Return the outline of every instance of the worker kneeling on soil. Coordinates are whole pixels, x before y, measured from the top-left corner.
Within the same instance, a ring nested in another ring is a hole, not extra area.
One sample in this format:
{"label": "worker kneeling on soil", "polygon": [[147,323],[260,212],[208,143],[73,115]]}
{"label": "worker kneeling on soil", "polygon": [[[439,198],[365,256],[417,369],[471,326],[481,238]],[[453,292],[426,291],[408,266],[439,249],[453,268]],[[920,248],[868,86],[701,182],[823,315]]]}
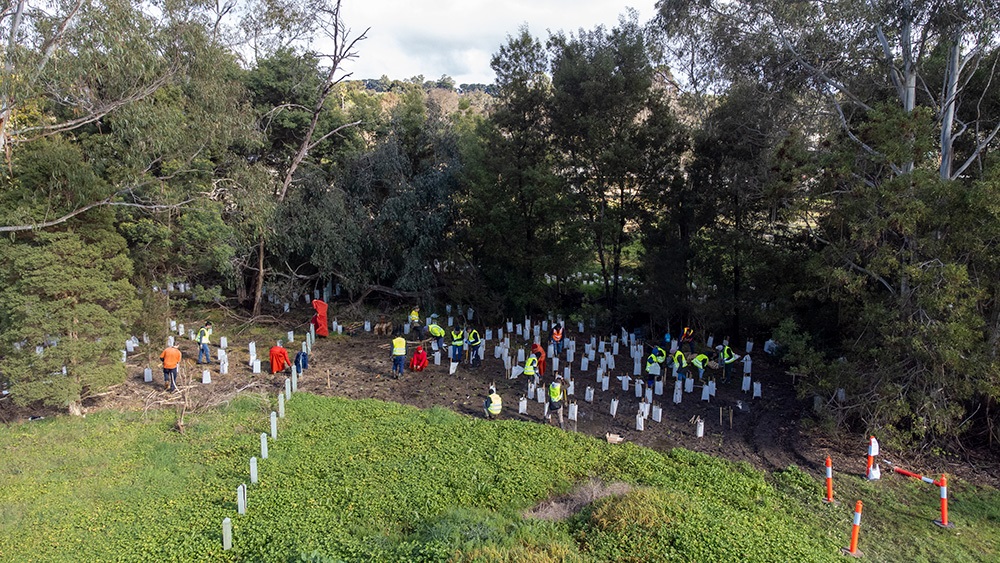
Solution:
{"label": "worker kneeling on soil", "polygon": [[426,352],[422,346],[418,346],[410,362],[410,370],[418,372],[423,371],[428,365],[428,358]]}
{"label": "worker kneeling on soil", "polygon": [[269,356],[271,367],[271,373],[275,374],[286,369],[292,365],[287,350],[282,345],[281,341],[278,341],[276,345],[270,349]]}
{"label": "worker kneeling on soil", "polygon": [[484,402],[484,414],[487,419],[498,417],[502,410],[502,399],[497,393],[495,387],[491,385],[487,397]]}

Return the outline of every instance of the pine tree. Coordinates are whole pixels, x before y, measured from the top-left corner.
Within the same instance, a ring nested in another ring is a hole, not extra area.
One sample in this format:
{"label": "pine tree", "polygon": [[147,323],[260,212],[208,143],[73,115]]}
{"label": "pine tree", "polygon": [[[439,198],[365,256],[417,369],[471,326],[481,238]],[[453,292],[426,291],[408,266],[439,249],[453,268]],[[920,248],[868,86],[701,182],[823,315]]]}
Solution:
{"label": "pine tree", "polygon": [[5,240],[0,247],[0,270],[6,275],[0,295],[0,337],[4,351],[0,358],[0,373],[9,385],[13,400],[20,405],[37,403],[68,408],[71,413],[80,414],[82,400],[124,380],[126,372],[118,351],[123,348],[129,324],[138,316],[140,303],[130,280],[132,265],[125,252],[125,241],[104,222],[93,222],[62,232],[42,232],[20,241]]}

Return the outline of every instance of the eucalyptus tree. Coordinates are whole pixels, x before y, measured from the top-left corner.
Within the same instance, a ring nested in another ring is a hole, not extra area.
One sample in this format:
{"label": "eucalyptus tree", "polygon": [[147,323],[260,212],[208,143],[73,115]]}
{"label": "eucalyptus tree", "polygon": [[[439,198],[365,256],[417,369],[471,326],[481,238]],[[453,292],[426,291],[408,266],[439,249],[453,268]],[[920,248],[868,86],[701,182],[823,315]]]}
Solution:
{"label": "eucalyptus tree", "polygon": [[[990,87],[997,76],[996,54],[1000,43],[1000,23],[995,16],[1000,8],[995,0],[956,1],[884,0],[787,3],[769,0],[746,0],[734,2],[661,0],[656,24],[675,40],[666,42],[674,66],[686,68],[680,55],[697,51],[702,59],[714,60],[724,76],[753,76],[795,84],[825,104],[831,118],[868,154],[881,157],[856,134],[855,122],[877,105],[890,100],[907,114],[922,106],[931,109],[935,125],[933,150],[939,155],[938,169],[941,179],[954,180],[983,165],[983,157],[996,146],[1000,129],[995,89]],[[891,162],[891,170],[900,174],[913,169],[910,162]],[[683,29],[700,29],[699,37],[683,34]],[[717,73],[699,72],[698,77],[710,77]]]}
{"label": "eucalyptus tree", "polygon": [[997,339],[997,265],[975,240],[995,233],[996,188],[991,169],[1000,129],[1000,107],[995,87],[998,47],[997,4],[990,0],[967,2],[880,1],[856,2],[697,2],[665,0],[659,4],[662,21],[697,21],[699,29],[712,30],[711,56],[728,75],[793,91],[804,115],[815,115],[816,128],[801,128],[816,166],[802,173],[797,189],[810,196],[797,224],[806,228],[821,260],[815,267],[819,287],[803,287],[796,295],[831,303],[834,323],[825,329],[830,353],[846,360],[812,372],[804,392],[831,393],[844,386],[855,399],[841,406],[842,420],[891,429],[899,439],[945,442],[972,427],[964,422],[987,411],[981,407],[997,400],[994,364]]}
{"label": "eucalyptus tree", "polygon": [[[139,302],[133,280],[173,271],[166,256],[178,250],[170,233],[178,223],[188,236],[179,240],[195,241],[206,220],[176,220],[183,206],[212,192],[213,180],[231,145],[247,142],[252,135],[241,117],[233,76],[240,71],[230,55],[211,41],[199,9],[177,3],[155,10],[130,2],[80,0],[45,5],[23,0],[7,4],[0,18],[4,46],[0,86],[0,138],[6,162],[0,181],[0,232],[10,233],[0,249],[0,278],[3,284],[0,308],[0,370],[17,403],[44,402],[80,413],[83,400],[124,379],[125,371],[117,354],[137,317]],[[229,257],[223,253],[214,264],[187,262],[192,269],[215,268],[224,271]],[[136,276],[132,257],[141,257],[143,271]],[[170,211],[167,217],[148,213]]]}
{"label": "eucalyptus tree", "polygon": [[420,86],[410,84],[386,117],[370,114],[365,125],[385,121],[364,131],[369,140],[364,146],[339,156],[342,164],[332,171],[313,166],[302,169],[301,189],[293,190],[279,211],[278,222],[285,226],[277,235],[275,248],[293,265],[302,266],[303,272],[339,282],[357,304],[373,293],[413,299],[428,297],[440,285],[433,264],[444,259],[451,244],[448,235],[453,222],[453,198],[461,168],[450,116],[431,103]]}
{"label": "eucalyptus tree", "polygon": [[[301,167],[309,164],[316,150],[346,129],[357,126],[359,122],[340,122],[330,118],[330,112],[337,110],[329,98],[350,74],[344,71],[343,64],[357,56],[356,45],[365,38],[366,30],[355,35],[341,17],[341,0],[326,0],[314,2],[304,0],[288,2],[261,2],[262,10],[258,10],[255,17],[244,18],[243,23],[255,39],[267,37],[267,41],[254,41],[254,54],[257,60],[268,57],[279,57],[300,51],[307,68],[298,77],[311,87],[296,83],[297,93],[296,103],[277,99],[266,100],[270,107],[261,105],[261,91],[256,94],[262,130],[269,136],[274,118],[283,119],[280,114],[290,111],[302,116],[302,122],[286,133],[292,137],[284,145],[282,162],[272,162],[271,169],[276,176],[273,191],[276,206],[282,203],[295,183]],[[256,280],[254,286],[253,315],[260,314],[266,273],[266,236],[262,232],[258,239]],[[273,11],[278,15],[274,33],[261,33],[268,28],[268,15]],[[287,73],[288,69],[275,69],[279,73]]]}

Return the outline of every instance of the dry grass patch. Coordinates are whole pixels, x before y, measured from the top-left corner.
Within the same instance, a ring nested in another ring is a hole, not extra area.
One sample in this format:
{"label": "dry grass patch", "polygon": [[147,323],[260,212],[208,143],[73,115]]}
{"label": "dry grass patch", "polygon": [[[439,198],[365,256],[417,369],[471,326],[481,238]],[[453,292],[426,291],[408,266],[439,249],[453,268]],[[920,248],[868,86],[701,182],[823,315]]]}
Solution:
{"label": "dry grass patch", "polygon": [[592,479],[586,482],[578,484],[571,492],[566,495],[546,500],[525,512],[523,517],[552,521],[558,521],[566,519],[574,515],[588,505],[599,499],[611,496],[623,496],[632,490],[631,486],[623,482],[605,483],[598,479]]}

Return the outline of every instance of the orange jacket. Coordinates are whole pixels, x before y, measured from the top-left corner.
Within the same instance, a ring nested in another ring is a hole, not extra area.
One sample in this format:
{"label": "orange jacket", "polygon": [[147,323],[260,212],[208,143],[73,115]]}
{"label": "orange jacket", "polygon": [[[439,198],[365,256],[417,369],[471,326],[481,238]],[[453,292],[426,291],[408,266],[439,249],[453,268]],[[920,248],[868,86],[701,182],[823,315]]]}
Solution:
{"label": "orange jacket", "polygon": [[546,356],[545,349],[538,344],[532,344],[531,353],[538,355],[538,367],[539,375],[544,376],[546,371]]}
{"label": "orange jacket", "polygon": [[178,365],[182,355],[178,347],[172,346],[163,350],[160,357],[163,363],[164,369],[175,369]]}
{"label": "orange jacket", "polygon": [[271,366],[271,373],[274,374],[284,370],[291,365],[291,362],[287,351],[285,348],[276,345],[270,349],[269,354]]}

